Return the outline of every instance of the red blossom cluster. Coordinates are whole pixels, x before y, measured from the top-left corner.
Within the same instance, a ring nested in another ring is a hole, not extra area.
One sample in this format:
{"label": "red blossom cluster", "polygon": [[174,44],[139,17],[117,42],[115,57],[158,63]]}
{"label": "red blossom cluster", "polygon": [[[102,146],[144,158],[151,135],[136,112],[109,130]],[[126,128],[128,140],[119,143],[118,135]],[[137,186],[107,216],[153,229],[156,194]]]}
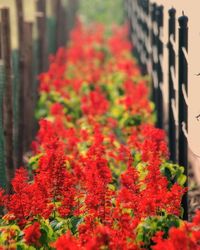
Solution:
{"label": "red blossom cluster", "polygon": [[199,228],[200,222],[200,211],[197,211],[197,212],[191,223],[182,223],[182,225],[178,228],[172,227],[169,231],[169,235],[167,239],[163,239],[163,232],[157,232],[155,236],[153,237],[153,241],[157,244],[151,248],[154,250],[175,250],[180,249],[187,250],[199,250],[200,248],[200,226]]}
{"label": "red blossom cluster", "polygon": [[[149,90],[147,82],[140,75],[140,69],[130,55],[131,46],[127,39],[127,27],[115,28],[112,36],[107,38],[104,34],[104,29],[101,25],[93,26],[86,29],[80,22],[71,34],[71,42],[67,49],[60,49],[55,56],[51,58],[51,63],[48,71],[40,75],[40,98],[37,112],[40,128],[32,147],[34,153],[29,163],[29,169],[22,168],[18,170],[12,182],[13,194],[5,195],[0,189],[0,205],[5,207],[8,212],[4,217],[5,223],[16,223],[22,231],[21,235],[16,238],[16,245],[23,243],[39,249],[64,249],[68,250],[85,249],[89,250],[106,249],[135,250],[144,247],[144,242],[138,240],[138,227],[143,220],[148,217],[169,214],[176,217],[181,215],[181,200],[185,190],[177,181],[169,186],[169,180],[161,170],[161,166],[168,161],[168,150],[165,138],[165,132],[154,127],[152,117],[153,110],[149,98]],[[190,233],[199,222],[195,220],[191,227],[186,224],[179,228],[169,229],[169,239],[162,239],[163,233],[156,233],[152,239],[154,249],[198,249],[199,239],[199,229]],[[183,243],[178,241],[183,235],[193,248],[176,248]]]}
{"label": "red blossom cluster", "polygon": [[40,240],[41,235],[40,228],[40,224],[38,222],[34,222],[33,224],[25,229],[24,230],[24,238],[25,240],[28,245],[32,245],[32,244],[38,247],[40,247],[39,238]]}

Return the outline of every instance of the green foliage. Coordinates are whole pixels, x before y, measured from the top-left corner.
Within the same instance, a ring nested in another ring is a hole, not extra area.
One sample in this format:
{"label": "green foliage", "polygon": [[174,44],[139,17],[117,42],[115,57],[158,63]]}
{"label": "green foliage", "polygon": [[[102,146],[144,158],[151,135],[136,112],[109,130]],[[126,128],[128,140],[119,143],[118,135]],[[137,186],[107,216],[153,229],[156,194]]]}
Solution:
{"label": "green foliage", "polygon": [[73,233],[71,234],[76,234],[78,229],[79,224],[82,222],[83,222],[83,218],[75,216],[71,216],[71,217],[63,219],[63,218],[56,217],[53,221],[50,222],[51,226],[52,229],[55,235],[59,236],[66,232],[67,231],[69,230]]}
{"label": "green foliage", "polygon": [[167,238],[169,229],[172,227],[179,227],[180,223],[180,219],[177,217],[173,215],[166,215],[162,216],[148,217],[142,221],[139,225],[137,229],[137,240],[138,242],[142,242],[142,247],[144,247],[146,249],[152,249],[149,247],[153,245],[152,238],[158,231],[163,231],[164,233],[164,238]]}
{"label": "green foliage", "polygon": [[76,94],[75,92],[71,91],[71,99],[68,99],[61,96],[61,94],[55,91],[52,91],[52,92],[48,94],[44,92],[42,94],[41,92],[40,98],[38,102],[37,108],[35,114],[36,119],[38,119],[38,120],[45,117],[49,119],[50,120],[53,118],[50,114],[50,109],[52,104],[57,103],[61,104],[64,108],[64,112],[70,114],[73,119],[75,120],[81,117],[80,99]]}
{"label": "green foliage", "polygon": [[36,155],[35,155],[30,158],[28,162],[28,167],[29,165],[30,170],[37,170],[38,166],[38,164],[40,157],[44,154],[41,153]]}
{"label": "green foliage", "polygon": [[122,0],[81,0],[80,2],[80,6],[79,13],[83,19],[86,23],[97,22],[103,23],[107,25],[109,25],[113,23],[115,23],[119,24],[123,22],[124,8],[124,1]]}
{"label": "green foliage", "polygon": [[142,119],[141,115],[136,114],[136,115],[131,116],[126,119],[124,123],[125,126],[138,126],[142,123]]}
{"label": "green foliage", "polygon": [[161,171],[167,178],[169,182],[169,187],[171,187],[174,183],[178,183],[179,185],[184,186],[185,183],[187,178],[185,174],[184,176],[184,167],[177,164],[170,163],[168,162],[164,162],[161,166]]}

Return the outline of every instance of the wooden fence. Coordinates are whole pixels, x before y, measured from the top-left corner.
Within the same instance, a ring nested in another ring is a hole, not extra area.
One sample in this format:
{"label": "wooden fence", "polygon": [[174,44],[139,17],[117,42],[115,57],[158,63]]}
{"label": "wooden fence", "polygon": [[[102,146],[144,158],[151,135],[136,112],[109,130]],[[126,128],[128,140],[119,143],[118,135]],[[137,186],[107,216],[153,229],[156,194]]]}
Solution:
{"label": "wooden fence", "polygon": [[[163,15],[164,6],[149,0],[126,0],[126,6],[130,28],[130,36],[135,47],[135,53],[143,72],[151,75],[152,81],[152,100],[154,101],[157,118],[157,128],[167,128],[169,142],[170,158],[172,162],[177,163],[184,167],[186,176],[188,173],[188,143],[186,135],[187,135],[188,113],[188,102],[187,98],[188,86],[188,19],[182,12],[182,16],[178,17],[178,23],[176,20],[176,9],[172,8],[168,9],[168,39],[167,44],[163,44],[164,13]],[[164,106],[163,98],[164,92],[163,83],[165,78],[164,75],[166,71],[168,75],[168,107]],[[188,219],[188,206],[187,195],[185,195],[182,202],[184,209],[184,219]],[[167,47],[168,59],[167,71],[164,70],[163,61],[163,53],[165,45]],[[165,126],[164,114],[167,114],[167,126]],[[178,86],[176,86],[175,82],[176,74],[178,79]],[[176,47],[176,41],[178,44],[178,50]],[[178,25],[178,32],[177,32],[176,25]]]}
{"label": "wooden fence", "polygon": [[23,156],[28,150],[36,129],[36,123],[34,119],[34,111],[37,99],[37,92],[38,84],[37,77],[39,73],[48,70],[48,56],[56,52],[57,48],[66,45],[69,32],[74,23],[78,2],[73,0],[18,0],[0,0],[0,185],[10,191],[10,182],[14,175],[15,169],[23,165],[24,161]]}

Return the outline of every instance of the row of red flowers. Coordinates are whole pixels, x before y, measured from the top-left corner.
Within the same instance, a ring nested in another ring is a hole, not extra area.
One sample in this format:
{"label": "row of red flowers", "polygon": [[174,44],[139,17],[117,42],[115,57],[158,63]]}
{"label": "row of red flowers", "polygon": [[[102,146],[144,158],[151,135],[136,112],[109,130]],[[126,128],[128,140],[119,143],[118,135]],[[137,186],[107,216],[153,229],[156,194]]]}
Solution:
{"label": "row of red flowers", "polygon": [[199,249],[200,231],[200,214],[198,213],[192,223],[186,223],[181,220],[181,200],[185,190],[184,186],[185,179],[183,168],[168,161],[168,151],[164,131],[154,127],[154,110],[153,105],[149,100],[148,77],[142,77],[137,64],[130,54],[131,46],[127,39],[127,31],[125,27],[114,27],[111,35],[106,35],[103,27],[99,25],[92,26],[86,29],[79,23],[71,35],[71,42],[67,49],[60,49],[55,56],[51,58],[51,63],[48,71],[40,75],[40,98],[36,114],[39,120],[40,127],[36,139],[32,144],[33,155],[30,159],[27,167],[18,169],[12,183],[13,191],[12,195],[6,195],[2,189],[0,195],[0,205],[4,208],[5,213],[0,222],[0,246],[4,249],[92,249],[162,249]]}

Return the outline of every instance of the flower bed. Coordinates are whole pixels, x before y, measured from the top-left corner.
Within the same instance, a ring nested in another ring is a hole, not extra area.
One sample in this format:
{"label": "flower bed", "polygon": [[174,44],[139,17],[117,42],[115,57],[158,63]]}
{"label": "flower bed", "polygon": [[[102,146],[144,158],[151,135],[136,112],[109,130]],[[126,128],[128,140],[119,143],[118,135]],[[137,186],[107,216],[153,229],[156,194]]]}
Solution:
{"label": "flower bed", "polygon": [[168,162],[168,150],[165,138],[165,132],[154,127],[154,105],[149,100],[149,82],[148,77],[142,77],[139,68],[130,53],[131,46],[127,40],[127,32],[125,27],[113,29],[112,35],[105,35],[104,28],[98,25],[86,29],[79,23],[71,35],[71,42],[67,49],[60,49],[51,60],[49,71],[40,75],[40,97],[36,113],[40,126],[36,139],[32,144],[33,154],[28,163],[28,167],[18,169],[12,182],[13,194],[7,195],[1,189],[0,196],[0,204],[6,212],[0,222],[0,243],[1,249],[67,249],[71,250],[80,249],[156,249],[199,249],[199,233],[200,213],[195,216],[193,223],[185,223],[180,218],[182,212],[181,205],[181,198],[185,191],[184,185],[186,178],[183,173],[183,167]]}

